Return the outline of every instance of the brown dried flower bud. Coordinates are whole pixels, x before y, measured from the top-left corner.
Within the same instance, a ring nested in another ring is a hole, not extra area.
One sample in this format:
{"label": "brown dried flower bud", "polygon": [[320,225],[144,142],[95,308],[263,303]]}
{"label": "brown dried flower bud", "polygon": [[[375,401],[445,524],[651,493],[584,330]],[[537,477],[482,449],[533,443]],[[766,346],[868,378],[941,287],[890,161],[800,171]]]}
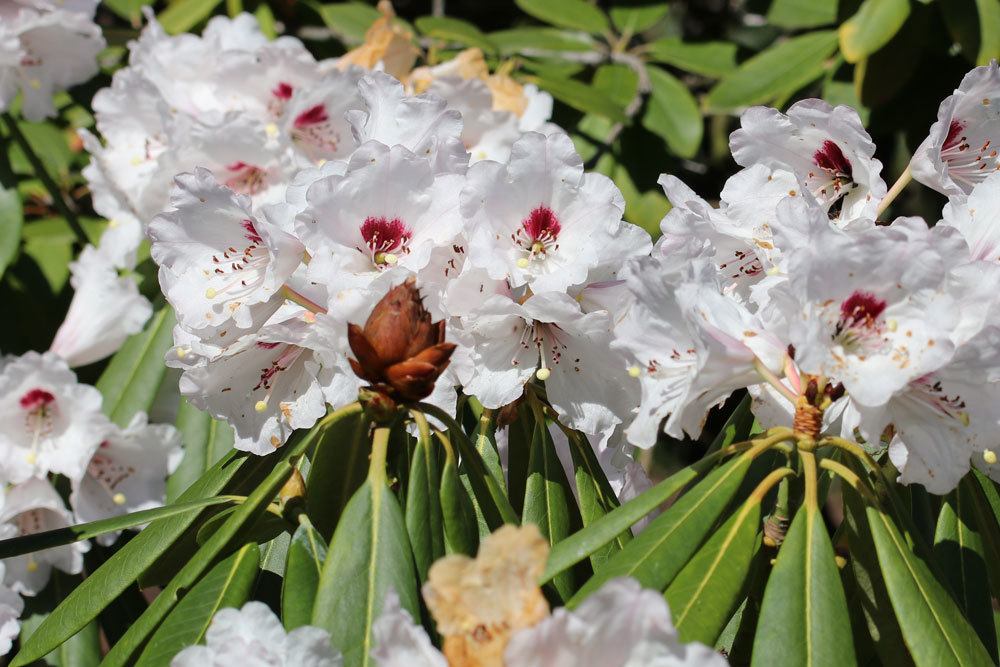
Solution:
{"label": "brown dried flower bud", "polygon": [[349,359],[355,374],[372,384],[373,388],[393,398],[409,401],[417,401],[431,394],[436,380],[445,369],[456,346],[445,341],[445,321],[432,322],[430,313],[424,308],[413,277],[391,289],[374,308],[363,329],[355,324],[348,324],[348,341],[356,359]]}

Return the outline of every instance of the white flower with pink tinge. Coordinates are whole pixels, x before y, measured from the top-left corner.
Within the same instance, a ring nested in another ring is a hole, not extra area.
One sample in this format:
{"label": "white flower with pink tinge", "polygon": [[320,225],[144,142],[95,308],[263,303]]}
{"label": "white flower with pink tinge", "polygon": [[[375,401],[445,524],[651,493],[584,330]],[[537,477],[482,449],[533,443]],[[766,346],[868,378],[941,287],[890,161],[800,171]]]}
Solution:
{"label": "white flower with pink tinge", "polygon": [[[88,464],[86,473],[81,479],[73,481],[70,502],[78,522],[89,522],[160,506],[165,502],[166,478],[176,467],[182,454],[180,433],[170,424],[148,424],[146,413],[138,412],[124,429],[115,426],[101,443]],[[119,533],[107,533],[96,538],[100,544],[112,544]]]}
{"label": "white flower with pink tinge", "polygon": [[55,4],[5,2],[0,5],[0,110],[7,110],[20,90],[22,98],[21,112],[28,120],[39,121],[57,114],[52,99],[53,94],[88,80],[98,72],[97,54],[106,46],[100,28],[92,21],[94,3],[78,3],[77,7],[56,8]]}
{"label": "white flower with pink tinge", "polygon": [[19,635],[20,629],[19,619],[24,609],[24,602],[20,595],[2,583],[5,579],[6,569],[4,564],[0,561],[0,655],[6,655],[12,647],[14,639]]}
{"label": "white flower with pink tinge", "polygon": [[57,332],[50,349],[64,359],[71,366],[83,366],[114,354],[128,336],[140,331],[153,311],[149,301],[139,293],[137,284],[131,276],[120,276],[112,260],[92,246],[87,246],[70,266],[71,275],[70,282],[74,289],[74,295],[64,321]]}
{"label": "white flower with pink tinge", "polygon": [[232,320],[237,328],[249,328],[252,323],[251,307],[268,301],[279,291],[301,262],[303,247],[295,238],[264,218],[251,213],[248,200],[217,183],[210,172],[199,168],[195,173],[178,175],[172,197],[172,210],[156,217],[149,225],[148,234],[152,242],[151,256],[160,267],[160,280],[163,291],[176,312],[180,323],[191,329],[218,326]]}
{"label": "white flower with pink tinge", "polygon": [[952,198],[968,195],[976,185],[1000,169],[1000,68],[995,60],[986,66],[975,68],[965,76],[958,89],[940,104],[937,120],[931,127],[928,136],[915,151],[910,166],[914,179]]}
{"label": "white flower with pink tinge", "polygon": [[51,472],[60,473],[72,479],[81,478],[93,453],[111,426],[101,411],[102,395],[93,387],[80,384],[64,361],[52,353],[29,352],[6,363],[0,373],[0,480],[11,483],[20,483],[34,476],[42,476]]}
{"label": "white flower with pink tinge", "polygon": [[632,239],[623,233],[624,200],[612,182],[601,174],[584,174],[582,161],[568,136],[558,133],[547,137],[538,133],[527,133],[513,145],[509,161],[505,164],[488,161],[478,162],[470,168],[461,196],[462,212],[469,226],[469,262],[475,267],[486,269],[493,279],[509,281],[513,288],[528,284],[534,292],[562,292],[586,280],[589,270],[597,265],[602,255],[620,250],[624,255]]}
{"label": "white flower with pink tinge", "polygon": [[171,667],[340,667],[343,663],[342,656],[331,646],[329,633],[317,627],[305,626],[286,632],[277,616],[262,602],[250,601],[240,609],[224,608],[215,613],[205,635],[205,645],[189,646],[178,653],[170,663]]}
{"label": "white flower with pink tinge", "polygon": [[283,81],[272,91],[276,98],[283,101],[278,123],[303,166],[335,159],[346,159],[357,146],[347,115],[347,111],[363,109],[363,103],[357,86],[362,71],[352,68],[346,71],[332,70],[324,74],[322,80],[311,86],[294,88]]}
{"label": "white flower with pink tinge", "polygon": [[397,266],[417,273],[427,265],[434,249],[449,245],[460,231],[462,222],[458,209],[458,194],[463,177],[452,174],[435,174],[428,161],[399,145],[390,148],[377,142],[369,142],[353,153],[344,175],[332,174],[320,178],[309,187],[306,196],[307,206],[297,219],[294,227],[312,258],[308,269],[311,279],[333,286],[366,286],[386,270]]}
{"label": "white flower with pink tinge", "polygon": [[[3,508],[0,512],[0,538],[5,539],[68,527],[73,523],[71,513],[66,509],[60,496],[46,479],[32,478],[8,490]],[[83,553],[89,550],[89,542],[77,542],[6,559],[5,584],[22,595],[33,596],[41,592],[48,582],[54,567],[68,574],[79,574],[83,569]]]}
{"label": "white flower with pink tinge", "polygon": [[888,190],[880,175],[882,163],[874,158],[875,146],[854,109],[846,106],[832,107],[822,100],[810,99],[794,103],[785,115],[769,107],[752,107],[741,115],[741,128],[733,132],[730,138],[730,145],[735,162],[746,168],[759,163],[769,168],[793,173],[803,188],[822,204],[831,219],[847,222],[860,218],[875,219],[878,205]]}

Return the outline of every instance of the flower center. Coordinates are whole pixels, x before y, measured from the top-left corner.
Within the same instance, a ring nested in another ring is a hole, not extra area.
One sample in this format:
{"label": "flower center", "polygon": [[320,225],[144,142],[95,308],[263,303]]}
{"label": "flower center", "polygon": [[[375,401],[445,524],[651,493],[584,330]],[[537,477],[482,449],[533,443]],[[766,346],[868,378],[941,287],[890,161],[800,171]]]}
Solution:
{"label": "flower center", "polygon": [[[234,246],[230,246],[223,251],[221,258],[217,255],[211,255],[210,275],[214,284],[206,290],[206,298],[211,299],[224,295],[231,299],[252,291],[258,287],[263,280],[270,258],[270,253],[264,245],[263,240],[257,231],[252,220],[246,218],[239,224],[243,231],[243,237],[248,243],[241,250]],[[226,281],[217,287],[215,277]]]}
{"label": "flower center", "polygon": [[275,119],[284,113],[286,105],[293,95],[294,91],[294,87],[290,84],[285,82],[279,82],[271,91],[271,98],[268,103],[268,110]]}
{"label": "flower center", "polygon": [[340,132],[331,120],[324,104],[317,104],[302,112],[293,121],[292,138],[313,160],[319,160],[325,155],[335,153],[340,143]]}
{"label": "flower center", "polygon": [[225,169],[230,173],[224,184],[235,192],[252,196],[263,190],[266,185],[266,171],[262,168],[239,161],[226,165]]}
{"label": "flower center", "polygon": [[853,169],[850,162],[836,142],[828,139],[813,153],[813,161],[820,171],[811,171],[807,174],[806,183],[813,195],[821,202],[831,207],[831,218],[836,218],[839,214],[843,198],[849,190],[857,186],[853,179]]}
{"label": "flower center", "polygon": [[856,291],[840,304],[840,316],[836,324],[834,336],[845,348],[869,347],[881,341],[881,337],[884,329],[881,317],[886,308],[887,304],[872,293],[863,291]]}
{"label": "flower center", "polygon": [[376,266],[381,269],[388,265],[394,265],[398,260],[398,255],[408,253],[408,243],[412,237],[412,233],[402,220],[398,218],[388,218],[384,216],[367,216],[360,226],[360,233],[364,242],[367,247],[367,251],[360,248],[358,250],[369,255]]}
{"label": "flower center", "polygon": [[530,212],[512,236],[513,243],[529,254],[526,258],[519,260],[518,264],[525,268],[530,260],[535,258],[544,259],[547,253],[558,249],[558,239],[561,229],[561,225],[555,213],[547,206],[539,205]]}
{"label": "flower center", "polygon": [[[115,489],[119,484],[133,475],[136,471],[134,467],[123,464],[100,453],[96,453],[88,465],[87,474],[102,486],[110,495],[115,496]],[[106,441],[101,443],[101,448],[106,448],[108,444]]]}
{"label": "flower center", "polygon": [[19,403],[22,409],[32,413],[45,414],[50,408],[51,405],[54,409],[55,397],[52,393],[40,388],[34,388],[25,393],[20,399]]}
{"label": "flower center", "polygon": [[739,249],[731,254],[729,259],[723,263],[719,265],[719,269],[729,274],[731,279],[736,280],[755,277],[763,273],[763,266],[760,260],[754,252],[749,250]]}
{"label": "flower center", "polygon": [[[1000,169],[1000,158],[997,149],[993,147],[992,138],[982,137],[981,142],[977,139],[971,141],[966,132],[965,123],[959,120],[952,120],[949,126],[949,131],[941,149],[941,156],[952,179],[971,187],[985,179],[988,175]],[[973,148],[973,141],[979,145]]]}
{"label": "flower center", "polygon": [[967,427],[969,423],[969,415],[966,411],[966,404],[960,395],[949,396],[939,380],[932,374],[928,374],[917,379],[911,383],[911,395],[923,402],[929,404],[931,408],[941,416],[957,421]]}

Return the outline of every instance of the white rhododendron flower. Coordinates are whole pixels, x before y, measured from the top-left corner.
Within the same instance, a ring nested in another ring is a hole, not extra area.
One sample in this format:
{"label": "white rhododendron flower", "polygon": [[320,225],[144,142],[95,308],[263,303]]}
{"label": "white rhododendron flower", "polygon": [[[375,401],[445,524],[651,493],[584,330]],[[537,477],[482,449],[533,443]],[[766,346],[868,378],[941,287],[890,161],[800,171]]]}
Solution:
{"label": "white rhododendron flower", "polygon": [[462,213],[469,221],[469,260],[473,266],[486,269],[492,279],[508,280],[514,288],[528,283],[533,292],[562,291],[585,280],[590,269],[598,264],[600,253],[625,249],[628,238],[621,233],[624,202],[619,191],[609,179],[598,174],[584,174],[582,161],[568,136],[560,133],[548,137],[529,132],[516,142],[506,165],[490,161],[479,162],[470,169],[462,196]]}
{"label": "white rhododendron flower", "polygon": [[794,103],[785,115],[772,108],[752,107],[741,115],[741,128],[731,134],[730,144],[734,159],[743,167],[761,164],[768,168],[793,173],[802,188],[818,200],[833,220],[850,221],[861,217],[875,219],[877,206],[888,189],[880,176],[882,165],[874,156],[875,146],[855,110],[845,106],[832,107],[823,101],[811,99]]}
{"label": "white rhododendron flower", "polygon": [[205,634],[205,645],[190,646],[179,652],[170,663],[172,667],[341,667],[343,658],[331,647],[329,633],[319,628],[304,626],[286,633],[280,621],[266,605],[260,602],[252,601],[246,603],[241,609],[225,608],[216,612]]}
{"label": "white rhododendron flower", "polygon": [[995,60],[988,65],[976,68],[967,74],[954,94],[942,101],[938,111],[937,120],[931,127],[928,136],[915,151],[910,166],[914,179],[950,197],[962,197],[969,194],[976,185],[1000,169],[1000,68]]}
{"label": "white rhododendron flower", "polygon": [[0,655],[6,655],[11,649],[14,641],[20,633],[20,624],[19,620],[24,608],[24,602],[20,595],[4,584],[6,571],[4,564],[0,561]]}
{"label": "white rhododendron flower", "polygon": [[[153,508],[164,504],[166,489],[166,478],[176,467],[182,454],[180,433],[170,424],[148,424],[146,413],[138,412],[124,429],[115,426],[100,444],[87,466],[86,474],[80,480],[74,480],[70,501],[75,516],[79,522],[88,522]],[[100,535],[97,540],[104,544],[112,543],[117,537],[116,533]]]}
{"label": "white rhododendron flower", "polygon": [[68,6],[58,2],[8,2],[0,4],[0,110],[6,110],[20,91],[23,100],[21,111],[25,118],[36,122],[56,114],[52,99],[53,94],[88,80],[98,72],[97,55],[106,46],[100,28],[92,21],[97,2],[83,2]]}
{"label": "white rhododendron flower", "polygon": [[[73,523],[72,515],[66,508],[58,493],[46,479],[32,478],[7,490],[5,503],[0,513],[0,537],[9,538],[68,527]],[[72,544],[55,547],[28,554],[5,559],[5,584],[16,592],[28,596],[34,596],[41,592],[49,580],[53,567],[69,574],[79,574],[83,567],[83,553],[89,549],[89,542],[77,542]]]}
{"label": "white rhododendron flower", "polygon": [[110,424],[101,412],[102,395],[93,387],[80,384],[65,362],[52,353],[29,352],[6,363],[0,372],[0,473],[7,482],[17,483],[52,472],[65,475],[71,479],[81,478],[93,453],[108,433]]}
{"label": "white rhododendron flower", "polygon": [[70,266],[70,282],[75,292],[65,319],[55,336],[50,351],[60,356],[71,366],[82,366],[97,361],[113,354],[128,336],[139,332],[152,313],[152,307],[148,300],[140,294],[135,280],[129,276],[120,276],[112,260],[92,246],[87,246]]}
{"label": "white rhododendron flower", "polygon": [[252,322],[250,307],[267,301],[278,292],[301,262],[303,248],[299,241],[263,217],[254,216],[245,198],[218,184],[208,171],[200,169],[193,174],[180,174],[172,197],[172,210],[155,218],[149,228],[153,258],[160,266],[161,283],[182,324],[194,328],[220,325],[230,320],[239,328],[249,328]]}
{"label": "white rhododendron flower", "polygon": [[992,173],[970,190],[968,197],[957,198],[944,205],[940,224],[955,228],[959,231],[969,247],[972,260],[984,261],[1000,265],[1000,173]]}

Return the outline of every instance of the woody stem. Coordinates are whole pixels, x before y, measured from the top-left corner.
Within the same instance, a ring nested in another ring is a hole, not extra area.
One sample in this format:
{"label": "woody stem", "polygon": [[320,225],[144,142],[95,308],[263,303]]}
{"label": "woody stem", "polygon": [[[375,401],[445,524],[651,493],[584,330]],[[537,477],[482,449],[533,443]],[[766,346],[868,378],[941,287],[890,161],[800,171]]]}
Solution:
{"label": "woody stem", "polygon": [[912,174],[909,165],[893,185],[879,204],[877,210],[877,215],[880,216],[891,204],[912,180]]}

